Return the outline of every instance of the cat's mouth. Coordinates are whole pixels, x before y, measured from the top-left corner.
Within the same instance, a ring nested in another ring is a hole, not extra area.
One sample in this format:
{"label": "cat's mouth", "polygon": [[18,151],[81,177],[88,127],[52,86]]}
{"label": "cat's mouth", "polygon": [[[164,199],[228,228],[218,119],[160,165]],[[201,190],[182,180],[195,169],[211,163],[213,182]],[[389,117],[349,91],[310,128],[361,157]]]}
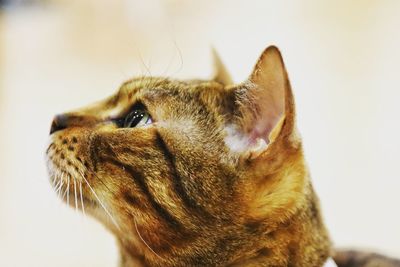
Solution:
{"label": "cat's mouth", "polygon": [[78,157],[76,157],[74,152],[76,148],[74,146],[77,142],[77,138],[73,137],[68,139],[60,135],[52,138],[50,144],[46,150],[47,166],[51,184],[57,195],[66,203],[71,206],[84,211],[85,205],[93,207],[97,206],[96,202],[88,197],[87,186],[88,181],[85,177],[85,167],[83,161]]}
{"label": "cat's mouth", "polygon": [[98,178],[89,165],[82,153],[78,153],[79,138],[75,136],[58,135],[56,133],[51,136],[51,142],[46,150],[47,168],[51,184],[56,193],[63,202],[76,209],[81,210],[84,214],[86,209],[92,213],[104,216],[108,216],[113,225],[119,228],[118,224],[112,215],[102,196],[95,189],[91,183],[93,179],[88,179],[92,176]]}

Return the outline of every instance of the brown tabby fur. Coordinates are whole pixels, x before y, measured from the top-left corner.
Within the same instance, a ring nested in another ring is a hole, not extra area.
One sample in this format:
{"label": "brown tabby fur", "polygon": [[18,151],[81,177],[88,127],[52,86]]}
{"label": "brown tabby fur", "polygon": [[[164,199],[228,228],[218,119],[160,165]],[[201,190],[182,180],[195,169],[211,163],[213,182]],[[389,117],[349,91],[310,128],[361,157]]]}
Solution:
{"label": "brown tabby fur", "polygon": [[400,266],[400,260],[395,259],[374,253],[370,253],[351,250],[345,250],[341,251],[336,251],[334,257],[335,261],[339,267],[351,267],[355,266],[360,267],[396,267]]}
{"label": "brown tabby fur", "polygon": [[[142,77],[125,82],[116,94],[96,104],[55,117],[53,128],[59,130],[51,135],[52,142],[47,151],[51,181],[58,191],[67,195],[70,205],[82,208],[79,200],[82,196],[85,211],[97,218],[111,230],[117,238],[121,254],[121,266],[290,266],[305,267],[322,266],[332,253],[330,240],[322,220],[317,197],[312,187],[303,154],[301,140],[296,130],[294,100],[282,59],[276,47],[269,47],[262,55],[248,81],[234,86],[220,59],[216,58],[217,71],[215,78],[209,81],[194,80],[182,81],[152,77]],[[134,104],[140,102],[146,107],[154,122],[150,125],[133,128],[118,128],[111,119],[125,115]],[[232,143],[245,140],[244,146],[237,148]]]}

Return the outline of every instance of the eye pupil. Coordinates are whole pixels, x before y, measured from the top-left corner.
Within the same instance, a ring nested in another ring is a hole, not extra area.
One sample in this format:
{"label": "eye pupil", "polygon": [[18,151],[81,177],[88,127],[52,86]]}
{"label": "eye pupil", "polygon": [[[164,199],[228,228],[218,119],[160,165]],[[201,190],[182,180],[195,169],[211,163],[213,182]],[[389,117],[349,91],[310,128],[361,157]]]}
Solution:
{"label": "eye pupil", "polygon": [[151,123],[151,119],[147,111],[146,111],[142,109],[136,109],[129,113],[124,119],[122,127],[128,128],[133,127],[137,127],[145,125]]}

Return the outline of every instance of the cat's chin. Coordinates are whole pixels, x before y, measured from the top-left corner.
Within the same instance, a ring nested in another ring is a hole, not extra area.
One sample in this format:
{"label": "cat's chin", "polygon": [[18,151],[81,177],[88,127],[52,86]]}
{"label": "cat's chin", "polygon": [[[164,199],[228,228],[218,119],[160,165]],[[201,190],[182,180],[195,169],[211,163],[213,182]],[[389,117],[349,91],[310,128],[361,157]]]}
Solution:
{"label": "cat's chin", "polygon": [[[108,208],[106,212],[104,207],[95,198],[91,198],[92,194],[83,193],[79,187],[70,182],[69,187],[66,179],[67,183],[60,186],[55,183],[56,181],[60,181],[60,178],[56,177],[50,178],[52,187],[54,188],[55,192],[62,202],[66,204],[73,209],[78,210],[85,215],[90,215],[98,220],[107,228],[116,235],[120,228],[113,216],[108,215]],[[57,183],[60,184],[60,182]]]}
{"label": "cat's chin", "polygon": [[57,196],[66,204],[71,207],[75,209],[81,210],[83,212],[94,209],[98,208],[99,206],[95,199],[91,199],[86,192],[84,187],[81,181],[77,181],[73,178],[65,176],[62,171],[57,171],[52,170],[52,172],[61,173],[60,175],[50,175],[50,183]]}

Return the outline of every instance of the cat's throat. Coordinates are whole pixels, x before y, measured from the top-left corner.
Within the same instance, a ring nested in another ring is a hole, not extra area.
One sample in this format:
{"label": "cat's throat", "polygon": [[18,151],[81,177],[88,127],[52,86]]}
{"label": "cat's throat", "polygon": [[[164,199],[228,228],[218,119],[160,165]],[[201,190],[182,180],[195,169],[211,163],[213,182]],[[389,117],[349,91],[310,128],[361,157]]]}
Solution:
{"label": "cat's throat", "polygon": [[[170,250],[165,250],[161,253],[151,248],[152,243],[144,244],[142,243],[139,247],[130,242],[119,240],[120,251],[121,255],[121,267],[185,266],[226,266],[239,267],[262,266],[277,266],[316,267],[323,266],[331,258],[331,245],[327,231],[323,225],[318,205],[315,201],[316,195],[312,193],[306,208],[299,209],[296,214],[283,223],[276,225],[272,231],[260,232],[252,236],[249,234],[247,243],[243,240],[237,241],[243,245],[240,247],[235,247],[225,241],[226,237],[215,241],[215,243],[226,244],[225,246],[214,246],[205,240],[197,240],[192,242],[188,241],[185,247],[181,248],[178,253],[172,246]],[[231,244],[235,242],[234,240],[230,240]],[[204,244],[200,247],[196,244]],[[206,247],[208,243],[211,247]]]}

